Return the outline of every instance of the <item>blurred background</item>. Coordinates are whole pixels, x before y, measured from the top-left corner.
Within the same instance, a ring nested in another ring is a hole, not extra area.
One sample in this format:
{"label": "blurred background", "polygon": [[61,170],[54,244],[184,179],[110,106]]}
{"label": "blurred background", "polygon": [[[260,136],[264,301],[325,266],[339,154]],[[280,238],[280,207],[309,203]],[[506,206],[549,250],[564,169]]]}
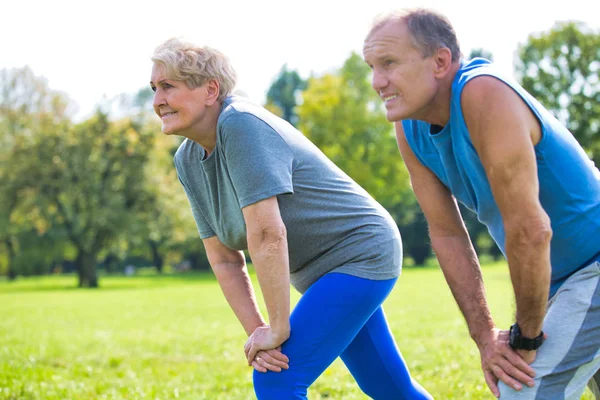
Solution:
{"label": "blurred background", "polygon": [[[129,273],[147,267],[154,273],[209,269],[186,199],[174,172],[172,158],[180,139],[162,136],[159,123],[152,111],[152,93],[148,86],[152,49],[170,36],[180,36],[219,48],[229,56],[239,75],[237,91],[290,121],[391,212],[403,234],[407,266],[422,265],[431,256],[424,221],[410,189],[407,174],[396,147],[391,124],[385,120],[380,101],[369,86],[370,73],[361,56],[362,41],[372,17],[399,4],[392,1],[371,1],[351,7],[343,2],[279,2],[264,0],[249,2],[115,2],[22,1],[3,5],[4,22],[0,27],[0,182],[0,275],[11,281],[18,276],[77,273],[79,286],[98,286],[100,274]],[[448,3],[434,1],[404,2],[401,6],[428,6],[447,14],[456,28],[465,58],[483,56],[494,61],[563,120],[597,163],[600,159],[600,82],[600,17],[590,2],[572,1],[550,6],[542,1],[489,3],[464,1]],[[464,214],[481,257],[497,259],[501,254],[471,213]]]}
{"label": "blurred background", "polygon": [[[568,126],[598,166],[600,161],[600,14],[596,3],[586,0],[552,3],[544,1],[408,1],[371,0],[364,2],[320,1],[106,1],[23,0],[1,4],[0,43],[0,399],[252,399],[252,375],[244,359],[245,334],[229,309],[212,274],[172,160],[181,139],[164,136],[152,108],[153,94],[149,88],[152,49],[170,37],[180,36],[218,48],[230,57],[239,77],[236,91],[293,123],[329,157],[389,210],[402,234],[405,254],[403,276],[385,304],[390,326],[413,375],[437,399],[492,399],[479,368],[479,354],[432,254],[423,217],[411,191],[408,175],[397,149],[392,125],[385,118],[380,100],[370,86],[370,70],[362,59],[362,43],[372,17],[395,7],[432,7],[447,15],[455,27],[465,59],[481,56],[493,60],[507,76],[512,76]],[[498,326],[506,328],[514,321],[513,293],[505,260],[472,212],[462,211],[482,263],[489,304]],[[309,389],[310,399],[365,399],[364,395],[338,360]]]}

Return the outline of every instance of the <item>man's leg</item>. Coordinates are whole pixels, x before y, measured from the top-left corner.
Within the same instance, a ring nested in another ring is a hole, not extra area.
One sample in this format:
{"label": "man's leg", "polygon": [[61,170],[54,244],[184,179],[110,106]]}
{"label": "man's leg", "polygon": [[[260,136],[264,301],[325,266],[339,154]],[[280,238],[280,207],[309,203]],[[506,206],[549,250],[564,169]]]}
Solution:
{"label": "man's leg", "polygon": [[600,263],[594,263],[573,275],[565,282],[551,301],[544,322],[544,332],[549,336],[537,353],[536,358],[532,365],[536,373],[534,388],[525,387],[520,391],[515,391],[500,382],[501,399],[541,399],[545,400],[564,399],[579,400],[588,382],[594,375],[600,366]]}
{"label": "man's leg", "polygon": [[259,400],[306,399],[308,388],[335,359],[345,350],[372,315],[380,306],[394,286],[396,279],[381,281],[368,280],[340,273],[328,273],[311,286],[301,298],[290,316],[291,336],[282,346],[282,352],[289,357],[289,369],[278,372],[268,371],[264,373],[253,371],[255,393]]}
{"label": "man's leg", "polygon": [[588,386],[591,391],[595,397],[596,400],[600,400],[600,370],[598,370],[592,379],[588,382]]}

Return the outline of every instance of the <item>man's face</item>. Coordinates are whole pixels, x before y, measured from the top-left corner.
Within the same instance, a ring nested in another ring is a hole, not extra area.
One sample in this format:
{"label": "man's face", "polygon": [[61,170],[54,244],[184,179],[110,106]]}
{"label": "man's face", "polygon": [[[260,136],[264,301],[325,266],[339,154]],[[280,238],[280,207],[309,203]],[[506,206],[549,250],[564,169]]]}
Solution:
{"label": "man's face", "polygon": [[401,21],[389,21],[372,31],[365,41],[363,49],[364,59],[372,70],[372,86],[383,100],[387,111],[386,116],[389,121],[397,121],[405,119],[417,119],[426,114],[432,103],[438,88],[438,84],[434,74],[435,65],[432,57],[426,57],[414,46],[412,37],[405,23]]}

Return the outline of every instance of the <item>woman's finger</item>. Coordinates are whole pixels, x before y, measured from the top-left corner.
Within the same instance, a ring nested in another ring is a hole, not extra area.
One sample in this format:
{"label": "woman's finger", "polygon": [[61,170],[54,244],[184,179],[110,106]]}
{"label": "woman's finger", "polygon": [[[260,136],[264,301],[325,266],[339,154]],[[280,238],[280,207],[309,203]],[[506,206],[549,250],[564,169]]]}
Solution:
{"label": "woman's finger", "polygon": [[[283,355],[279,352],[272,350],[262,351],[257,353],[257,358],[260,357],[267,363],[272,366],[276,366],[282,369],[288,369],[289,367],[288,362],[284,360],[280,359]],[[284,358],[287,359],[287,357]]]}
{"label": "woman's finger", "polygon": [[267,369],[260,364],[260,358],[257,362],[257,360],[253,360],[251,364],[252,367],[259,372],[265,373],[266,371],[267,373]]}

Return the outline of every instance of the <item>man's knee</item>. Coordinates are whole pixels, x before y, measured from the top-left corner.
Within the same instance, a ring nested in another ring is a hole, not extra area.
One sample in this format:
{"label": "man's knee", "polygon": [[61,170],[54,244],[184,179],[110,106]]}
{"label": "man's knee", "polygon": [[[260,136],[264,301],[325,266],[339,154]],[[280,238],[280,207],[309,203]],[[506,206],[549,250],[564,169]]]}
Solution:
{"label": "man's knee", "polygon": [[254,371],[253,376],[254,390],[258,400],[273,400],[288,399],[292,400],[299,399],[307,399],[307,388],[300,384],[298,379],[295,379],[293,375],[289,373],[289,370],[283,370],[282,372],[276,372],[268,371],[265,373]]}
{"label": "man's knee", "polygon": [[600,370],[598,370],[589,382],[588,387],[595,397],[596,399],[600,399]]}

